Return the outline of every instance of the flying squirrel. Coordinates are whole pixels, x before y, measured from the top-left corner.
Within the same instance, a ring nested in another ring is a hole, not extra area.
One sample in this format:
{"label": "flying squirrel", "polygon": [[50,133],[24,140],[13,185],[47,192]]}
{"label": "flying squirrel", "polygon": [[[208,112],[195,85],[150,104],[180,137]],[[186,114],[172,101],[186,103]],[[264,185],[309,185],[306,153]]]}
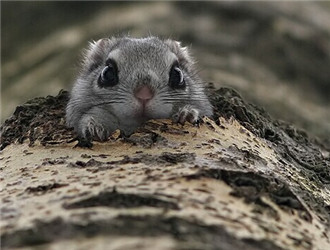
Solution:
{"label": "flying squirrel", "polygon": [[118,128],[126,135],[133,133],[136,128],[144,124],[147,120],[169,118],[175,122],[183,124],[187,121],[193,124],[197,123],[202,116],[209,116],[213,115],[212,106],[205,93],[203,82],[199,77],[193,60],[186,47],[182,47],[180,43],[170,39],[164,40],[154,37],[139,38],[121,37],[113,38],[103,38],[90,44],[89,48],[86,50],[79,74],[73,86],[66,109],[66,117],[67,125],[74,128],[80,138],[89,142],[93,140],[104,141]]}

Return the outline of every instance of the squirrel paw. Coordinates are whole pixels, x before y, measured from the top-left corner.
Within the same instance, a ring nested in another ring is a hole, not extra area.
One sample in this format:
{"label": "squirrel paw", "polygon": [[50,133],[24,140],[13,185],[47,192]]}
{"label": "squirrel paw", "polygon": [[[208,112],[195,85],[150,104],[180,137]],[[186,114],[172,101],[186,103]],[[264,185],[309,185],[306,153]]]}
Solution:
{"label": "squirrel paw", "polygon": [[178,113],[174,115],[173,120],[177,123],[179,123],[183,125],[187,121],[192,124],[198,125],[200,121],[199,115],[199,111],[189,105],[187,105],[180,109]]}
{"label": "squirrel paw", "polygon": [[89,140],[89,141],[93,140],[104,141],[108,138],[110,134],[109,133],[102,125],[98,123],[91,117],[92,118],[89,118],[85,125],[83,129],[83,136],[85,140]]}

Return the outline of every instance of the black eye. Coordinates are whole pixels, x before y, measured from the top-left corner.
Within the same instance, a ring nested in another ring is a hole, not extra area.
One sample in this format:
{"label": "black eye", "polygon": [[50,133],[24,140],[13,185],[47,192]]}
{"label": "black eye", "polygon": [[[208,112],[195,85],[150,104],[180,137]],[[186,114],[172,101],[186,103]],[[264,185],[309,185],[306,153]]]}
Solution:
{"label": "black eye", "polygon": [[171,68],[169,76],[169,84],[172,88],[177,89],[181,89],[185,88],[186,85],[184,79],[183,73],[181,69],[179,67],[178,63],[174,63],[172,67]]}
{"label": "black eye", "polygon": [[118,72],[117,67],[115,62],[111,60],[108,60],[105,67],[103,69],[98,79],[98,83],[100,87],[110,87],[115,86],[118,82]]}

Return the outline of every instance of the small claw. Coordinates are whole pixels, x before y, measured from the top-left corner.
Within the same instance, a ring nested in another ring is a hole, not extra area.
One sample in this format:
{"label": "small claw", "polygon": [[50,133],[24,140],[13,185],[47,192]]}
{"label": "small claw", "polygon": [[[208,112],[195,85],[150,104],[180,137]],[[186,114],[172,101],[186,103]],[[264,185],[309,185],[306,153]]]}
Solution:
{"label": "small claw", "polygon": [[174,120],[178,123],[182,124],[183,126],[186,121],[187,121],[192,124],[196,124],[198,125],[200,121],[199,120],[199,112],[198,110],[191,107],[191,106],[188,105],[179,110],[179,112],[174,116]]}
{"label": "small claw", "polygon": [[87,141],[92,141],[93,139],[101,141],[105,141],[108,138],[109,134],[107,130],[100,124],[96,123],[94,119],[92,118],[90,118],[84,131],[83,136],[86,142]]}

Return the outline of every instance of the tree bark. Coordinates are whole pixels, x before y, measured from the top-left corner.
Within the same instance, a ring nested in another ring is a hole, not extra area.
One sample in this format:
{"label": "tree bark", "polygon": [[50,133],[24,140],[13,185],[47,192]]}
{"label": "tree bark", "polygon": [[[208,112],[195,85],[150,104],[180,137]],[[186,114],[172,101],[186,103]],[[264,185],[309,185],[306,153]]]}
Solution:
{"label": "tree bark", "polygon": [[226,88],[215,90],[210,87],[210,94],[215,111],[214,118],[204,118],[199,127],[186,123],[183,127],[168,120],[152,120],[126,139],[117,132],[105,143],[94,142],[92,149],[77,147],[77,139],[73,131],[65,127],[64,112],[69,93],[62,91],[55,97],[38,98],[18,107],[13,115],[1,127],[1,224],[1,246],[6,249],[24,247],[42,246],[46,249],[250,249],[330,249],[329,235],[330,209],[330,166],[329,151],[292,125],[271,119],[265,111],[244,101],[236,91]]}

